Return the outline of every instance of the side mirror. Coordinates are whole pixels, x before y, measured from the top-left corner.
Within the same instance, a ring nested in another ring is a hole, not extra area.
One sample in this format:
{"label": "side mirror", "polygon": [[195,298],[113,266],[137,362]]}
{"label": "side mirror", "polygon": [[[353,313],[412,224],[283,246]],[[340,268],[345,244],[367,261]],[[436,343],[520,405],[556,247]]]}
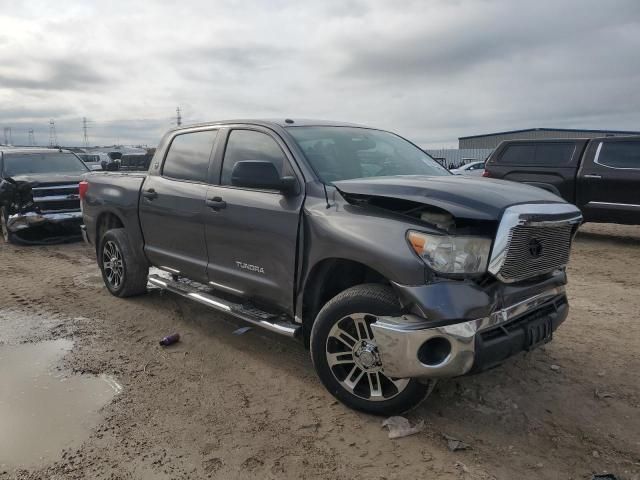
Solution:
{"label": "side mirror", "polygon": [[232,170],[231,179],[231,184],[234,186],[261,189],[277,190],[285,194],[295,193],[297,186],[297,182],[295,178],[290,176],[284,177],[280,177],[276,166],[270,161],[249,160],[237,162]]}

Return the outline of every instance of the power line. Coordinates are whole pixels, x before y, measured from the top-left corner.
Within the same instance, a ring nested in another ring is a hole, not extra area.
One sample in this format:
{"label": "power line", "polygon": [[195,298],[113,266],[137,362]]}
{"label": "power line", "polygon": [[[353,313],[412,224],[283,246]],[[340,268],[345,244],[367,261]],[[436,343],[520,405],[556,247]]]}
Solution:
{"label": "power line", "polygon": [[49,147],[54,147],[58,146],[58,141],[55,127],[55,123],[53,119],[51,119],[49,123]]}

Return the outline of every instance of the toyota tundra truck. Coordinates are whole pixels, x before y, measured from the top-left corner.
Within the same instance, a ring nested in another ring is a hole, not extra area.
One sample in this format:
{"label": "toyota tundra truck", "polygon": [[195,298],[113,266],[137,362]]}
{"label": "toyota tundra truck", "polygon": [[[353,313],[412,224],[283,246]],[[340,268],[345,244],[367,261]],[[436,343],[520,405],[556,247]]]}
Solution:
{"label": "toyota tundra truck", "polygon": [[352,408],[383,415],[405,412],[425,398],[436,380],[487,370],[514,355],[546,343],[568,315],[566,267],[573,238],[582,220],[579,210],[556,195],[538,188],[506,181],[452,175],[417,146],[391,132],[344,123],[286,119],[282,121],[224,121],[174,129],[164,135],[146,174],[102,172],[88,173],[80,184],[85,239],[93,245],[106,288],[118,298],[146,293],[149,284],[276,333],[299,339],[309,348],[316,374],[331,394]]}

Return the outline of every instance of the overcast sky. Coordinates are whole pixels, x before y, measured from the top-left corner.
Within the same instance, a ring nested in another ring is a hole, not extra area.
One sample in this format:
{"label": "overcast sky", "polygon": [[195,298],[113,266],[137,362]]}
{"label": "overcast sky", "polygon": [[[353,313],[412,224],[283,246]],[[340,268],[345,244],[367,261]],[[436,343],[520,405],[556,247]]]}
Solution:
{"label": "overcast sky", "polygon": [[534,127],[551,127],[640,130],[640,0],[464,1],[445,0],[395,1],[324,0],[315,2],[295,0],[225,1],[35,1],[20,2],[0,0],[0,127],[11,127],[14,144],[27,142],[27,131],[33,127],[37,143],[47,144],[49,119],[54,118],[60,143],[78,145],[82,142],[82,116],[89,118],[91,144],[125,143],[155,145],[163,132],[175,123],[175,107],[181,106],[184,123],[230,118],[295,117],[345,120],[391,129],[424,146],[457,146],[457,137],[489,132]]}

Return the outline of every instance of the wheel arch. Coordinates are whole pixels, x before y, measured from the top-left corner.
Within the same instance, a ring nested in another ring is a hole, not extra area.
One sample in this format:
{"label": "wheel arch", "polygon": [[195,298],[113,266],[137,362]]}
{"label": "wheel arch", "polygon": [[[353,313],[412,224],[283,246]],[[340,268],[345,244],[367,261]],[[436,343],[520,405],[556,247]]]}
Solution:
{"label": "wheel arch", "polygon": [[100,214],[97,219],[95,225],[95,243],[96,253],[97,255],[101,241],[102,237],[106,231],[116,228],[124,228],[124,223],[122,219],[115,213],[111,211],[105,211]]}
{"label": "wheel arch", "polygon": [[335,257],[322,259],[314,265],[307,276],[302,291],[301,300],[301,307],[304,345],[308,348],[312,326],[318,313],[324,304],[343,291],[356,285],[367,283],[376,283],[390,285],[389,279],[373,268],[359,261],[346,258]]}

